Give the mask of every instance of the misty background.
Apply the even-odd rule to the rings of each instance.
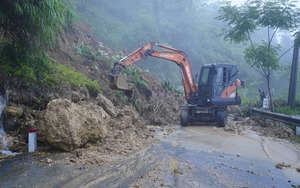
[[[81,15],[81,19],[90,24],[94,30],[98,39],[106,45],[125,56],[142,45],[151,42],[167,45],[171,46],[186,53],[191,63],[192,69],[194,75],[198,73],[202,64],[221,63],[228,63],[237,65],[240,71],[239,78],[244,81],[246,86],[245,90],[240,91],[241,94],[246,96],[242,100],[258,100],[259,96],[257,90],[260,88],[267,92],[265,79],[250,67],[244,60],[244,50],[248,44],[232,44],[224,40],[220,35],[222,28],[226,28],[226,24],[216,19],[220,5],[216,2],[206,3],[209,1],[201,0],[128,0],[124,1],[114,0],[77,0],[76,6]],[[271,83],[274,93],[274,97],[287,99],[289,83],[293,49],[290,49],[293,45],[293,38],[290,32],[281,31],[276,38],[276,42],[282,46],[279,56],[289,50],[280,60],[281,66],[280,70],[273,73]],[[181,73],[179,68],[175,63],[157,58],[150,57],[144,60],[134,63],[145,70],[148,70],[163,80],[169,79],[176,87],[182,87],[181,80]],[[256,33],[255,40],[260,41],[268,36],[266,31],[260,31]],[[299,92],[299,83],[297,89]]]

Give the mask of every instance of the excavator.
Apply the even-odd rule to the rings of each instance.
[[[217,123],[218,126],[223,127],[227,124],[227,105],[237,105],[241,104],[241,99],[237,92],[237,87],[244,87],[244,83],[237,78],[239,72],[237,66],[232,64],[203,64],[198,74],[194,77],[192,71],[190,62],[187,56],[184,52],[168,46],[151,42],[140,47],[131,53],[127,55],[115,63],[113,68],[111,71],[111,83],[113,88],[124,90],[131,90],[130,85],[121,73],[125,68],[142,59],[144,59],[150,56],[171,61],[178,65],[181,69],[183,77],[182,80],[187,105],[182,108],[180,116],[180,122],[181,126],[193,125],[207,123]]]

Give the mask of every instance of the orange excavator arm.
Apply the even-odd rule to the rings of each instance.
[[[120,60],[116,62],[112,71],[112,76],[116,76],[126,67],[148,56],[150,56],[167,60],[169,60],[177,64],[181,69],[183,73],[183,78],[182,80],[184,88],[186,101],[187,101],[192,93],[196,93],[197,88],[194,82],[193,75],[191,70],[191,66],[189,60],[184,52],[181,51],[167,46],[155,43],[149,43],[137,49]],[[165,50],[162,51],[154,50],[153,47],[158,47]]]

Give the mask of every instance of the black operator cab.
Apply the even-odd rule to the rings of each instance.
[[[200,75],[198,83],[198,93],[197,100],[193,100],[198,104],[196,105],[204,106],[221,105],[221,106],[241,104],[241,100],[237,93],[237,88],[236,84],[238,72],[236,65],[226,64],[204,64],[200,71]]]

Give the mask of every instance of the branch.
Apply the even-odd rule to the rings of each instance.
[[[278,62],[283,55],[284,55],[294,47],[294,45],[292,46],[282,54],[279,56],[278,60]]]
[[[268,32],[268,42],[270,45],[270,29],[268,25],[267,30],[268,30],[267,34]]]
[[[255,55],[257,56],[256,49],[254,47],[253,40],[252,42],[251,36],[249,30],[247,30],[248,37],[251,45],[253,49]]]
[[[269,72],[269,67],[265,68],[267,69],[266,71],[263,67],[261,68],[264,74],[264,76],[267,76]]]
[[[254,67],[254,65],[251,65],[251,69],[252,68],[256,71],[263,76],[266,76],[262,73],[261,72],[258,68]]]
[[[272,41],[278,29],[278,26],[273,33],[271,38],[269,42],[269,46]]]
[[[252,40],[251,37],[249,30],[247,30],[248,37],[251,45],[254,50],[254,45]]]

